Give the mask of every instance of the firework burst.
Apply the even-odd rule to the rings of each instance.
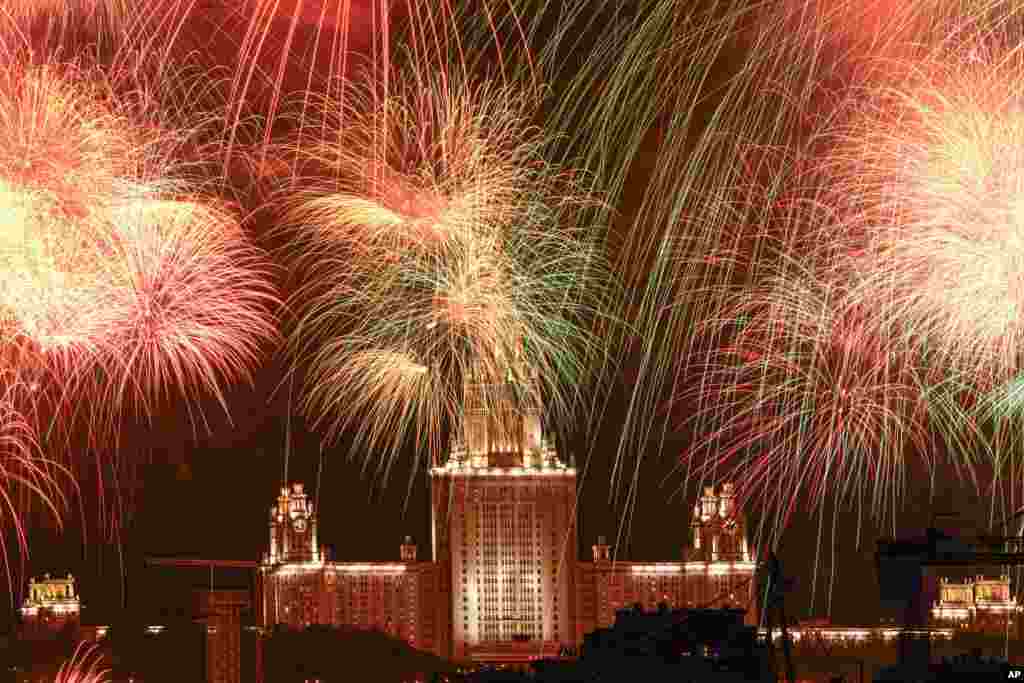
[[[104,214],[139,161],[145,142],[123,117],[103,105],[96,91],[72,85],[72,77],[89,83],[88,76],[74,71],[63,72],[52,66],[34,67],[6,66],[0,80],[0,117],[3,141],[0,157],[0,194],[5,218],[0,243],[0,256],[4,264],[4,284],[1,295],[3,346],[27,352],[19,367],[41,363],[60,370],[65,380],[81,349],[89,350],[99,329],[93,313],[106,285],[105,253],[114,244]]]
[[[508,380],[536,387],[522,394],[528,402],[543,394],[553,420],[572,409],[576,384],[595,348],[582,322],[597,309],[601,281],[588,230],[575,224],[592,201],[577,178],[559,172],[543,159],[547,138],[527,125],[529,93],[491,85],[469,86],[409,73],[402,94],[383,100],[368,92],[361,107],[327,103],[323,129],[330,133],[297,143],[299,182],[287,198],[295,261],[306,275],[305,284],[292,302],[300,317],[291,343],[295,353],[310,360],[310,384],[305,407],[335,433],[357,407],[371,411],[358,443],[402,438],[413,429],[426,438],[436,459],[442,424],[457,428],[461,379],[472,374],[484,386],[504,387]],[[406,429],[384,428],[404,420]]]
[[[773,533],[781,532],[802,493],[816,506],[827,500],[860,502],[867,493],[871,511],[892,510],[903,485],[903,471],[907,452],[929,453],[931,412],[921,380],[919,359],[895,354],[866,312],[818,275],[807,271],[800,278],[793,273],[777,278],[766,278],[760,287],[744,292],[728,315],[715,322],[721,345],[710,351],[688,398],[701,407],[692,419],[707,433],[686,456],[701,478],[739,480],[742,498],[756,501],[775,519]]]
[[[1021,98],[1014,74],[1019,73],[1020,59],[1012,58],[1004,62],[918,70],[917,78],[898,89],[888,89],[869,101],[840,133],[838,148],[823,161],[838,190],[829,198],[839,219],[830,240],[850,245],[837,267],[855,274],[860,290],[853,294],[877,309],[880,328],[889,330],[893,344],[927,350],[933,362],[973,378],[979,389],[986,390],[1007,381],[1019,369],[1024,328],[1024,234],[1021,227],[1022,164],[1019,149],[1024,137]]]
[[[0,306],[7,369],[29,380],[50,379],[62,397],[93,406],[92,423],[113,426],[112,419],[123,407],[149,408],[152,400],[177,392],[193,402],[201,388],[219,397],[223,382],[244,378],[255,361],[256,347],[275,336],[271,311],[274,298],[257,252],[227,209],[200,193],[174,160],[189,132],[146,119],[144,103],[115,99],[106,81],[91,71],[15,65],[0,80],[0,119],[5,140],[0,158],[0,200],[7,219],[0,230],[4,277]]]
[[[227,411],[221,390],[225,382],[248,378],[261,357],[266,342],[277,336],[270,310],[277,306],[262,253],[249,242],[235,218],[222,207],[190,200],[144,199],[122,205],[111,216],[117,238],[116,251],[111,260],[121,271],[110,274],[111,286],[103,303],[104,318],[100,349],[91,357],[103,381],[110,384],[107,397],[113,405],[135,404],[147,408],[151,402],[180,392],[195,397],[211,391]]]

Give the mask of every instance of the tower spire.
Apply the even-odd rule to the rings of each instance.
[[[510,360],[505,353],[496,353],[492,359],[478,359],[467,369],[463,378],[463,410],[453,443],[449,461],[456,466],[487,467],[530,467],[557,463],[557,458],[548,444],[541,417],[541,402],[536,388],[535,373],[526,368],[521,353],[518,349]]]

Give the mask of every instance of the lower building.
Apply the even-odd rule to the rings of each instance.
[[[542,676],[541,681],[588,680],[701,681],[744,682],[761,681],[765,683],[776,680],[771,664],[770,650],[758,635],[756,627],[744,623],[745,611],[738,609],[671,609],[663,602],[654,612],[639,608],[617,610],[614,625],[587,633],[580,658],[574,664],[550,676]]]
[[[886,625],[863,626],[834,625],[823,619],[814,619],[801,622],[787,629],[787,634],[794,643],[807,642],[821,642],[853,645],[874,642],[892,643],[897,641],[904,629],[900,626]],[[930,627],[924,630],[932,641],[950,640],[954,634],[954,629],[946,627]],[[772,630],[773,641],[782,637],[781,629],[776,628]],[[767,629],[762,628],[758,632],[767,638]]]
[[[931,612],[932,620],[934,624],[972,632],[995,633],[1018,632],[1021,607],[1011,595],[1009,577],[1005,575],[995,578],[986,578],[980,575],[960,581],[950,580],[944,577],[939,579],[939,599],[934,602]]]

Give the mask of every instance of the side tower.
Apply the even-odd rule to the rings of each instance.
[[[432,563],[418,561],[417,545],[409,537],[398,547],[400,562],[333,561],[317,543],[317,517],[301,483],[282,488],[275,505],[270,508],[269,546],[257,573],[258,621],[264,629],[279,627],[298,629],[321,625],[382,632],[405,641],[415,648],[437,651],[438,630],[431,610],[435,601],[437,573]],[[224,616],[224,610],[207,611],[218,618]]]
[[[539,410],[522,407],[536,402],[521,400],[523,389],[510,378],[501,385],[486,385],[477,376],[468,376],[464,385],[464,416],[447,462],[431,470],[432,492],[433,556],[440,574],[441,594],[449,598],[438,608],[451,639],[443,653],[458,660],[475,659],[485,660],[506,649],[529,647],[556,653],[560,643],[572,642],[574,635],[574,578],[576,562],[576,472],[571,462],[565,465],[545,437]]]
[[[737,509],[733,483],[727,482],[722,485],[721,492],[716,495],[714,487],[705,487],[702,495],[695,505],[690,525],[690,541],[683,553],[685,562],[752,562],[752,555],[748,541],[745,515]]]
[[[321,623],[324,599],[321,587],[323,580],[323,554],[317,543],[317,519],[312,502],[308,500],[302,483],[295,483],[290,487],[281,487],[276,503],[269,510],[269,547],[263,558],[258,572],[259,596],[257,611],[262,626],[269,627],[279,623],[294,626],[302,626],[312,623]]]
[[[276,505],[271,507],[269,523],[270,531],[269,551],[265,561],[271,564],[286,563],[319,562],[322,558],[317,543],[317,520],[313,504],[308,498],[302,483],[293,483],[291,489],[282,486]]]
[[[603,536],[593,545],[591,562],[579,562],[576,644],[583,643],[587,634],[597,629],[613,627],[617,610],[639,605],[648,610],[674,609],[727,608],[744,610],[747,624],[756,624],[758,620],[754,579],[756,564],[753,560],[755,554],[747,541],[745,519],[737,508],[733,484],[725,483],[718,494],[711,488],[705,488],[694,509],[689,530],[689,541],[685,542],[680,560],[667,562],[641,562],[619,559],[612,561],[611,547]]]
[[[754,573],[756,569],[756,553],[749,543],[745,514],[737,507],[734,484],[725,482],[717,494],[714,487],[706,487],[695,505],[690,525],[689,544],[683,550],[688,600],[694,606],[738,607],[746,610],[745,619],[749,625],[758,623],[759,617]]]

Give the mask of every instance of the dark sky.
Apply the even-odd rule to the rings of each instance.
[[[86,603],[98,613],[121,604],[126,583],[129,607],[170,606],[184,595],[176,590],[206,578],[193,572],[176,579],[170,570],[142,569],[141,559],[145,554],[197,556],[224,559],[258,559],[267,546],[267,512],[283,477],[288,415],[295,412],[285,389],[274,393],[281,380],[281,362],[272,361],[259,371],[255,388],[240,387],[230,390],[232,424],[210,406],[210,432],[194,440],[181,420],[169,418],[133,431],[119,457],[137,461],[135,484],[121,492],[127,502],[120,543],[100,543],[95,487],[83,482],[86,524],[73,510],[63,535],[38,524],[31,529],[30,574],[74,572],[80,578]],[[292,418],[288,478],[303,481],[313,490],[321,466],[319,505],[321,541],[334,547],[337,560],[396,561],[401,537],[410,533],[420,544],[420,558],[428,558],[430,538],[427,481],[422,468],[407,499],[411,454],[394,469],[386,485],[372,469],[364,472],[363,463],[348,458],[344,442],[320,455],[318,435],[310,432],[301,418]],[[877,535],[867,519],[859,548],[855,546],[856,514],[843,513],[834,534],[828,526],[819,544],[817,519],[799,509],[784,539],[781,554],[784,570],[798,579],[790,610],[799,618],[808,615],[816,548],[824,556],[817,582],[816,613],[823,615],[833,548],[839,570],[832,594],[835,621],[866,624],[878,619],[873,551]],[[617,550],[619,558],[637,560],[678,560],[693,500],[692,489],[683,497],[677,491],[684,481],[675,464],[686,443],[682,437],[659,446],[637,443],[627,449],[630,459],[643,458],[639,486],[628,535]],[[581,477],[579,557],[589,559],[589,546],[599,533],[615,538],[626,509],[623,495],[609,505],[610,474],[623,418],[626,388],[620,383],[614,391],[599,435],[578,434],[568,442],[581,469],[588,459],[588,443],[594,443],[585,477]],[[984,528],[989,502],[947,473],[942,475],[932,502],[923,473],[915,477],[899,521],[901,530],[914,533],[927,524],[933,512],[959,511],[965,530]],[[634,178],[642,182],[644,166],[654,162],[649,156],[639,159]],[[355,24],[364,32],[368,24],[357,2]],[[198,28],[188,36],[198,44],[207,43]],[[238,581],[226,573],[219,580]],[[220,20],[208,15],[211,25]]]

